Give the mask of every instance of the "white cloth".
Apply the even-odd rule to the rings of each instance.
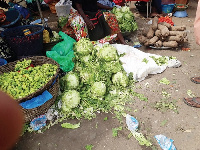
[[[142,81],[143,80],[150,74],[156,74],[161,73],[168,67],[180,67],[181,63],[181,62],[175,59],[170,59],[168,62],[168,64],[162,65],[161,66],[157,65],[155,61],[150,57],[148,56],[154,56],[157,58],[162,56],[158,55],[143,52],[131,46],[119,44],[112,44],[117,50],[119,55],[120,54],[126,53],[125,54],[123,57],[120,57],[120,61],[122,62],[122,65],[127,74],[131,73],[132,71],[134,80],[138,81]],[[143,61],[145,57],[148,61],[148,63],[143,62]],[[168,56],[167,58],[169,58]]]

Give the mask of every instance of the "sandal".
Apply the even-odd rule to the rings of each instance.
[[[193,77],[192,76],[191,81],[197,84],[200,84],[200,77]]]
[[[192,98],[184,98],[183,101],[189,106],[193,107],[200,108],[200,97],[194,97]]]

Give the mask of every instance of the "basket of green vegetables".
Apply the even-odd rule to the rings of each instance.
[[[0,66],[0,89],[8,94],[14,99],[18,102],[22,102],[30,99],[36,96],[37,96],[43,92],[48,89],[55,80],[58,75],[59,71],[59,64],[55,61],[52,59],[45,56],[32,56],[34,57],[29,57],[12,62],[2,66]]]

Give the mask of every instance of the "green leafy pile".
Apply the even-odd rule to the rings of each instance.
[[[135,20],[134,14],[131,12],[129,7],[125,6],[124,6],[120,8],[114,7],[111,12],[116,15],[117,20],[120,28],[122,32],[129,32],[137,30],[138,28],[137,24]]]
[[[161,66],[168,63],[169,59],[167,56],[162,56],[158,57],[152,56],[148,56],[153,59],[158,66]]]
[[[60,16],[58,20],[58,26],[61,28],[63,28],[66,24],[68,21],[68,19],[69,15],[65,16]]]
[[[39,65],[35,67],[30,67],[31,65],[31,60],[27,60],[25,59],[22,61],[18,61],[16,65],[15,66],[15,71],[10,72],[2,74],[0,77],[0,89],[5,92],[7,93],[15,99],[22,98],[27,96],[35,92],[40,88],[43,86],[56,74],[57,66],[52,64],[47,64]]]
[[[60,79],[61,94],[60,94],[59,98],[62,102],[61,112],[68,118],[82,118],[91,119],[96,117],[96,112],[99,111],[105,112],[114,111],[118,119],[128,109],[125,107],[125,103],[133,101],[133,92],[132,88],[134,81],[131,77],[132,75],[128,76],[124,70],[120,61],[119,60],[119,56],[115,47],[109,44],[104,44],[102,47],[98,46],[94,46],[90,40],[86,38],[83,38],[74,45],[75,59],[74,60],[75,66],[73,70]]]

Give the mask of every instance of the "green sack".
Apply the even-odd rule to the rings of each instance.
[[[56,61],[58,64],[59,62],[60,67],[64,72],[68,72],[72,70],[74,66],[74,62],[72,60],[73,57],[75,57],[74,55],[73,46],[76,41],[72,38],[63,32],[61,31],[60,30],[59,34],[64,40],[55,45],[51,50],[52,51],[47,51],[46,53],[47,57],[49,57]]]

